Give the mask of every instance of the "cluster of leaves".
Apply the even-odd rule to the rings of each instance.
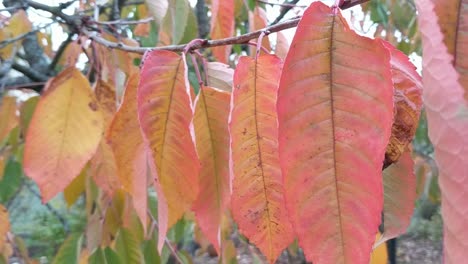
[[[124,50],[128,47],[138,47],[138,43],[129,38],[118,39],[108,32],[100,35],[104,41],[120,43],[123,48],[109,51],[104,42],[93,42],[87,47],[88,36],[81,36],[67,48],[62,72],[48,81],[42,94],[17,105],[15,96],[3,96],[0,111],[1,166],[7,159],[21,161],[26,175],[38,184],[44,204],[62,191],[69,206],[85,195],[87,222],[85,234],[73,234],[64,242],[53,263],[83,262],[96,263],[164,263],[170,254],[180,262],[189,261],[168,239],[185,230],[184,217],[197,222],[196,233],[201,233],[213,246],[224,264],[236,258],[230,237],[234,221],[240,233],[259,249],[269,263],[274,263],[285,248],[297,240],[307,260],[317,263],[370,263],[372,248],[405,232],[413,212],[417,186],[410,144],[416,130],[422,105],[422,80],[404,53],[385,41],[363,37],[351,30],[337,6],[331,8],[320,2],[312,3],[303,14],[290,47],[285,44],[284,37],[278,34],[274,53],[264,31],[250,51],[252,56],[235,56],[235,70],[223,63],[233,62],[231,45],[220,45],[211,49],[215,62],[207,62],[203,54],[191,49],[198,41],[190,42],[181,54],[170,51],[172,44],[186,43],[197,36],[197,18],[186,0],[153,1],[126,11],[140,18],[151,12],[155,22],[140,24],[131,29],[149,45],[158,45],[159,49],[148,51],[143,58]],[[431,0],[417,2],[424,52],[424,96],[430,136],[433,140],[441,175],[447,263],[462,263],[465,214],[460,202],[464,197],[466,162],[467,147],[456,143],[468,132],[464,96],[466,64],[463,58],[465,34],[449,34],[467,28],[454,26],[461,21],[438,24]],[[267,22],[263,8],[240,1],[211,1],[211,37],[220,39],[266,27]],[[19,247],[9,229],[8,212],[0,206],[0,251],[4,257],[11,255],[13,246]],[[94,84],[74,66],[82,50],[94,64],[89,71],[96,79]],[[21,35],[24,31],[13,30],[16,17],[25,28],[29,22],[23,11],[17,11],[2,34]],[[466,17],[458,7],[436,1],[438,15],[451,11]],[[17,48],[14,43],[2,49],[2,56],[12,56]],[[235,21],[245,14],[249,17],[248,29]],[[196,79],[197,90],[193,88],[189,79],[189,70]],[[374,239],[383,222],[382,238]],[[140,70],[128,62],[141,61]]]

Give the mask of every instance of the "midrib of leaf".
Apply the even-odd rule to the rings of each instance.
[[[333,166],[335,181],[334,180],[335,186],[335,194],[337,203],[338,215],[338,220],[340,232],[340,246],[342,250],[344,256],[346,256],[343,238],[344,238],[343,231],[343,223],[341,213],[341,209],[339,189],[338,183],[336,157],[336,152],[335,129],[335,111],[334,107],[333,86],[333,65],[334,31],[335,26],[336,14],[332,15],[332,23],[330,33],[330,40],[329,44],[330,48],[330,91],[330,98],[331,108],[330,106],[331,116],[332,131],[331,136],[332,136],[333,158]]]
[[[54,173],[56,176],[57,169],[59,166],[59,164],[62,159],[63,147],[68,130],[69,124],[69,115],[71,106],[73,102],[73,100],[72,100],[75,87],[74,89],[73,85],[70,89],[67,105],[66,110],[65,119],[65,123],[63,131],[63,133],[59,147],[59,154],[57,160],[56,158]]]
[[[171,113],[172,102],[174,101],[173,97],[174,91],[176,87],[176,82],[179,69],[182,59],[179,58],[179,62],[177,65],[173,80],[169,97],[169,101],[168,110],[166,114],[166,116],[164,124],[164,131],[163,140],[161,146],[161,152],[159,162],[159,166],[155,166],[160,169],[159,170],[158,174],[161,178],[162,175],[163,169],[163,159],[166,139],[168,135],[167,130],[169,129],[167,128]]]
[[[204,89],[200,89],[200,95],[202,98],[204,106],[205,106],[204,109],[207,125],[209,133],[210,145],[212,156],[213,164],[214,162],[215,178],[216,191],[217,199],[216,198],[217,208],[219,212],[221,209],[220,196],[221,198],[219,187],[219,178],[218,180],[219,175],[218,171],[217,160],[215,156],[215,152],[213,144],[210,121],[209,120],[208,113],[208,109],[207,111],[208,106],[206,102],[204,91]]]
[[[268,243],[269,250],[268,254],[270,255],[273,251],[272,246],[271,223],[271,218],[269,210],[269,202],[266,189],[266,185],[263,166],[263,162],[261,149],[259,140],[260,136],[259,135],[257,115],[257,73],[258,57],[255,57],[254,63],[255,61],[254,74],[254,117],[256,133],[257,140],[256,138],[257,147],[259,155],[260,164],[262,181],[263,185],[263,190],[265,198],[266,204],[266,209],[268,220],[268,238],[269,236]],[[267,257],[270,258],[270,256]]]

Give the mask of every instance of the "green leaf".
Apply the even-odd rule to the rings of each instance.
[[[99,248],[89,257],[88,262],[88,264],[123,264],[122,260],[119,257],[116,252],[111,249],[112,248],[107,248],[103,250]]]
[[[180,43],[187,43],[194,39],[198,37],[198,23],[193,9],[189,7],[188,14],[187,23],[183,37]]]
[[[52,263],[53,264],[61,264],[65,263],[70,264],[77,264],[79,263],[79,259],[82,242],[82,235],[77,233],[73,234],[71,234],[64,242],[61,246],[59,250]]]
[[[25,135],[34,111],[39,100],[39,96],[34,96],[25,101],[21,107],[20,112],[20,120],[21,130],[23,134],[24,135]]]
[[[15,194],[18,190],[21,185],[23,176],[22,168],[20,163],[14,160],[10,159],[7,164],[4,171],[4,175],[0,183],[0,203],[4,203],[11,199]]]
[[[122,259],[124,263],[129,264],[140,264],[142,260],[142,256],[139,244],[134,234],[128,229],[122,228],[120,230],[116,240],[116,247],[117,255]]]
[[[153,235],[152,239],[145,241],[142,248],[143,253],[145,261],[145,263],[150,264],[158,264],[162,263],[157,248],[157,236]]]

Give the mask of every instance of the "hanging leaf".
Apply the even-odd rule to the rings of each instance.
[[[453,64],[459,75],[459,82],[465,91],[465,99],[468,99],[468,49],[466,48],[468,45],[468,2],[465,0],[454,0],[450,1],[444,0],[433,0],[435,13],[436,13],[439,25],[444,38],[444,42],[450,55],[452,55]]]
[[[8,21],[6,26],[2,25],[0,29],[0,42],[6,41],[6,40],[17,37],[28,32],[32,30],[32,25],[28,18],[28,16],[24,9],[20,9],[14,13]],[[4,60],[10,59],[16,52],[19,48],[18,44],[22,42],[14,42],[7,45],[0,45],[0,57]],[[2,24],[4,23],[2,20]]]
[[[68,208],[70,208],[77,200],[85,190],[86,186],[87,172],[86,166],[79,175],[67,186],[63,192],[64,195],[64,199],[66,203]]]
[[[249,12],[249,31],[251,32],[263,29],[267,27],[268,25],[268,21],[267,16],[265,10],[261,8],[257,5],[254,10]],[[271,46],[267,35],[262,40],[262,46],[268,50],[269,51],[271,50]],[[252,46],[250,48],[250,54],[253,55],[256,53],[256,48]]]
[[[279,57],[283,59],[285,59],[289,49],[289,43],[286,38],[282,32],[277,32],[277,39],[275,49],[275,54]]]
[[[139,76],[135,73],[129,77],[122,104],[115,116],[108,130],[107,138],[112,149],[115,155],[118,177],[123,186],[124,190],[132,196],[133,205],[146,231],[147,213],[147,164],[146,149],[143,142],[143,138],[140,129],[140,125],[138,121],[137,104],[137,88],[139,80]]]
[[[134,234],[130,232],[131,231],[125,228],[122,228],[119,232],[116,241],[116,250],[117,254],[124,263],[129,264],[141,264],[143,260],[142,254],[140,248],[140,246]]]
[[[52,263],[53,264],[60,264],[64,263],[71,264],[79,264],[79,260],[82,243],[82,235],[77,233],[73,234],[71,234],[63,243],[59,249]]]
[[[414,173],[414,163],[411,156],[411,152],[407,151],[401,155],[400,159],[389,167],[383,172],[384,196],[384,217],[383,221],[384,225],[384,232],[374,247],[375,248],[388,240],[405,233],[411,221],[417,197],[416,192],[416,177]]]
[[[20,111],[20,119],[21,131],[23,135],[25,135],[29,126],[29,124],[35,109],[40,98],[39,96],[34,96],[25,101],[21,106]]]
[[[468,114],[467,103],[464,97],[464,89],[458,81],[458,74],[452,63],[453,59],[443,44],[443,36],[437,21],[437,17],[433,10],[434,6],[430,0],[421,0],[416,2],[419,14],[418,18],[423,41],[423,83],[424,87],[423,96],[427,117],[430,138],[435,148],[435,157],[439,170],[439,183],[442,195],[442,214],[444,225],[444,263],[463,263],[468,257],[466,246],[468,231],[465,226],[468,221],[468,210],[465,202],[468,198],[468,177],[466,177],[468,169]]]
[[[230,37],[234,35],[234,28],[235,24],[234,13],[234,0],[211,0],[211,31],[210,33],[211,39],[218,39]],[[228,58],[231,52],[231,45],[226,45],[224,46],[216,47],[212,48],[213,54],[217,61],[224,63],[228,63]]]
[[[47,202],[58,193],[62,191],[80,172],[86,163],[95,152],[101,138],[103,130],[103,118],[90,86],[86,78],[76,68],[68,68],[46,84],[46,90],[39,101],[32,119],[25,139],[24,156],[23,162],[25,174],[32,178],[38,185],[41,191],[43,202]]]
[[[166,45],[177,44],[181,43],[181,42],[184,37],[185,30],[188,25],[188,21],[190,9],[190,6],[187,0],[169,0],[169,6],[165,17],[160,28],[159,35],[159,41],[161,45]]]
[[[392,78],[394,86],[394,101],[395,105],[394,122],[392,128],[392,134],[385,155],[385,167],[397,161],[406,150],[409,143],[413,140],[419,121],[422,104],[422,84],[420,75],[416,71],[416,67],[409,61],[407,56],[388,43],[382,40],[382,44],[390,51],[391,57],[390,63],[392,68]]]
[[[368,263],[374,240],[380,223],[383,200],[381,171],[386,147],[390,136],[393,113],[393,91],[388,52],[378,41],[360,36],[351,30],[339,11],[315,1],[305,12],[299,24],[284,65],[278,95],[279,141],[280,164],[283,173],[288,211],[296,233],[307,260],[317,263]]]
[[[281,74],[282,63],[279,58],[273,55],[264,55],[255,60],[249,57],[241,57],[235,71],[229,131],[231,136],[231,170],[233,174],[232,211],[233,217],[239,227],[240,232],[256,245],[267,258],[272,264],[293,239],[292,229],[286,211],[281,171],[279,166],[278,147],[278,137],[276,107],[276,99],[279,78]]]
[[[144,138],[151,151],[150,167],[157,178],[155,186],[158,193],[159,242],[158,247],[162,250],[163,240],[168,229],[178,221],[191,207],[198,194],[198,180],[199,164],[190,129],[193,114],[186,68],[185,57],[172,52],[156,50],[148,53],[145,57],[141,72],[137,95],[139,119]]]
[[[229,65],[218,62],[208,62],[207,65],[207,85],[224,91],[230,92],[232,91],[232,87],[234,71]]]
[[[16,114],[17,107],[16,106],[16,98],[11,96],[3,96],[5,97],[1,98],[0,105],[0,145],[5,140],[13,128],[15,128],[18,124],[18,118]]]
[[[221,222],[222,217],[228,207],[230,194],[230,179],[228,167],[229,157],[229,139],[228,124],[230,93],[202,85],[195,103],[194,124],[197,151],[200,159],[201,166],[199,187],[200,191],[197,199],[194,204],[193,209],[200,227],[217,251],[220,252],[220,243],[219,238]]]
[[[12,199],[18,191],[21,186],[23,182],[23,172],[20,163],[10,158],[7,163],[4,170],[5,175],[0,181],[0,203],[6,203]]]
[[[168,0],[145,0],[145,2],[148,8],[149,13],[150,13],[158,24],[160,24],[165,16],[167,12],[168,8]]]

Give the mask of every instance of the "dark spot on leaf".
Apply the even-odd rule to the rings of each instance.
[[[88,104],[88,105],[92,111],[96,111],[98,110],[98,106],[96,102],[92,101]]]

